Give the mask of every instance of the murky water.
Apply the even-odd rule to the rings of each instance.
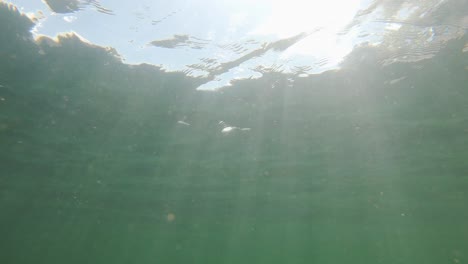
[[[34,39],[30,32],[34,22],[6,3],[0,3],[0,220],[0,263],[418,263],[467,263],[468,255],[468,58],[464,6],[455,1],[441,1],[439,9],[435,7],[418,23],[402,22],[405,13],[414,8],[404,1],[373,1],[342,32],[358,28],[372,32],[372,25],[382,23],[385,16],[372,17],[387,9],[387,19],[397,13],[401,30],[386,36],[383,44],[360,44],[333,70],[312,74],[312,68],[293,64],[270,65],[250,60],[254,58],[270,59],[270,51],[280,56],[296,43],[300,43],[306,35],[273,40],[258,48],[248,49],[257,43],[216,47],[240,51],[239,55],[223,62],[208,58],[199,65],[207,74],[195,77],[183,68],[170,72],[163,66],[125,64],[118,55],[119,51],[84,42],[74,34],[62,35],[55,40],[45,37]],[[246,62],[255,65],[262,76],[230,79],[230,86],[208,91],[197,89],[224,72],[237,69]],[[96,1],[70,1],[81,5],[67,14],[90,8],[103,17],[118,17],[118,8]],[[187,45],[205,45],[203,40],[179,34],[173,39],[151,43],[177,49],[180,40]],[[45,1],[58,14],[60,1]],[[419,2],[422,11],[429,12],[427,6]]]

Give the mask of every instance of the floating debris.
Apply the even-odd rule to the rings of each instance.
[[[220,131],[224,134],[227,134],[232,132],[236,130],[243,131],[249,131],[252,129],[250,128],[242,128],[228,125],[223,121],[219,121],[221,122],[217,123],[223,126],[223,129]]]
[[[178,34],[174,35],[170,38],[158,40],[151,41],[151,42],[147,44],[149,45],[162,48],[168,48],[172,49],[173,48],[188,47],[194,49],[201,49],[205,47],[209,42],[209,40],[206,40],[187,35],[176,35]]]
[[[168,222],[172,222],[174,221],[176,217],[175,218],[175,214],[171,213],[168,213],[166,217],[166,218]]]
[[[184,121],[180,120],[178,121],[177,122],[177,123],[182,125],[189,126],[190,126],[190,124]]]
[[[187,117],[185,115],[182,120],[177,121],[177,125],[178,124],[186,126],[190,126],[191,125],[187,122],[186,121]]]

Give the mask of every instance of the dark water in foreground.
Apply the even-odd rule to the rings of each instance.
[[[468,53],[463,51],[467,37],[451,40],[434,58],[411,63],[379,64],[378,59],[385,52],[374,47],[356,48],[339,70],[304,78],[275,74],[266,75],[260,79],[239,81],[229,88],[214,93],[194,90],[203,81],[175,73],[166,73],[149,65],[131,66],[123,64],[107,50],[83,43],[74,36],[61,37],[59,47],[30,40],[30,22],[16,12],[0,5],[0,244],[0,263],[463,263],[468,263]],[[219,121],[239,128],[223,134]]]

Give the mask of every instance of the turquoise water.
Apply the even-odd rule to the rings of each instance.
[[[232,86],[213,91],[196,90],[206,79],[191,77],[179,72],[166,72],[154,66],[125,64],[109,50],[83,42],[72,35],[60,39],[56,46],[31,39],[32,21],[0,2],[0,227],[0,263],[420,263],[467,263],[468,257],[468,59],[466,34],[450,40],[431,58],[410,62],[380,63],[387,51],[376,46],[360,46],[347,56],[340,69],[303,77],[292,74],[266,73],[260,78],[235,81]]]

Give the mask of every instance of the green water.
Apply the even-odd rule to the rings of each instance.
[[[353,51],[340,70],[304,78],[278,74],[265,75],[262,79],[238,81],[233,86],[216,92],[195,91],[202,81],[179,73],[167,73],[148,65],[128,66],[101,48],[88,45],[73,37],[61,39],[61,46],[53,47],[29,40],[29,20],[0,4],[0,208],[0,263],[354,263],[468,263],[468,54],[462,51],[467,37],[452,40],[434,58],[412,63],[399,63],[383,66],[366,55],[379,53],[378,48],[366,47]],[[219,121],[251,130],[223,134]],[[398,82],[390,82],[401,77],[406,77]]]

